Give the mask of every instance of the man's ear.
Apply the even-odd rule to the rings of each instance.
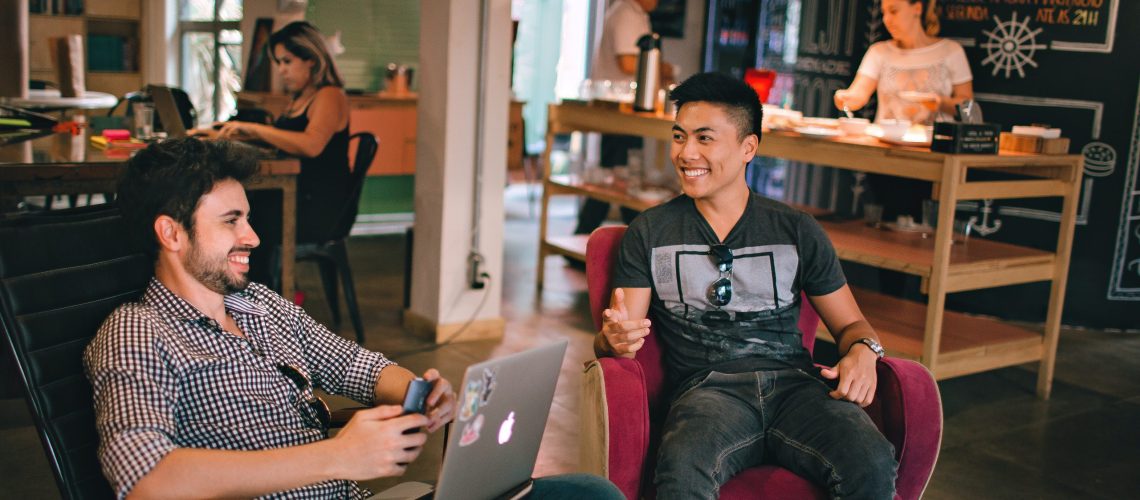
[[[159,215],[154,222],[154,229],[157,241],[161,250],[166,250],[174,252],[180,251],[187,241],[188,236],[181,223],[167,215]]]
[[[748,134],[742,142],[742,152],[745,157],[744,159],[745,163],[751,162],[758,152],[759,137],[755,134]]]

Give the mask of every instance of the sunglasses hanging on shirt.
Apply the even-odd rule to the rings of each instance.
[[[316,423],[320,429],[327,431],[329,427],[331,419],[331,413],[326,403],[312,392],[312,384],[309,378],[301,371],[297,368],[293,366],[285,364],[280,364],[276,367],[284,376],[292,381],[297,387],[304,401],[310,409],[312,416],[305,416],[312,423]]]
[[[733,293],[732,283],[730,278],[733,267],[733,253],[726,245],[718,244],[710,247],[710,254],[714,259],[719,275],[717,279],[710,284],[706,292],[706,297],[709,302],[717,307],[724,307],[731,301]]]

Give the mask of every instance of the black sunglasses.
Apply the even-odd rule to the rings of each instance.
[[[276,367],[284,376],[292,381],[297,387],[301,396],[311,411],[305,416],[312,423],[314,418],[321,430],[328,430],[331,419],[331,413],[325,402],[312,391],[312,384],[309,378],[297,368],[293,366],[284,364],[280,364]]]
[[[733,258],[732,251],[725,245],[719,244],[711,246],[709,254],[715,259],[719,276],[713,283],[709,285],[706,295],[707,300],[715,306],[722,307],[726,305],[731,301],[733,292],[731,280],[728,277],[732,270]]]

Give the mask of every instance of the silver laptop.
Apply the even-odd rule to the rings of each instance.
[[[170,88],[157,85],[150,85],[147,90],[153,101],[157,115],[161,121],[164,130],[169,138],[186,137],[187,131],[182,121],[178,107]]]
[[[434,494],[435,500],[466,499],[478,500],[513,496],[512,492],[523,493],[529,485],[568,342],[564,341],[473,365],[466,370],[462,385],[457,387],[460,405],[448,436],[443,463]]]

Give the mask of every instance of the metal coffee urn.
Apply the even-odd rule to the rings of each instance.
[[[660,84],[661,38],[657,33],[650,33],[641,37],[637,43],[640,50],[634,104],[634,109],[638,111],[655,111],[656,98]]]

